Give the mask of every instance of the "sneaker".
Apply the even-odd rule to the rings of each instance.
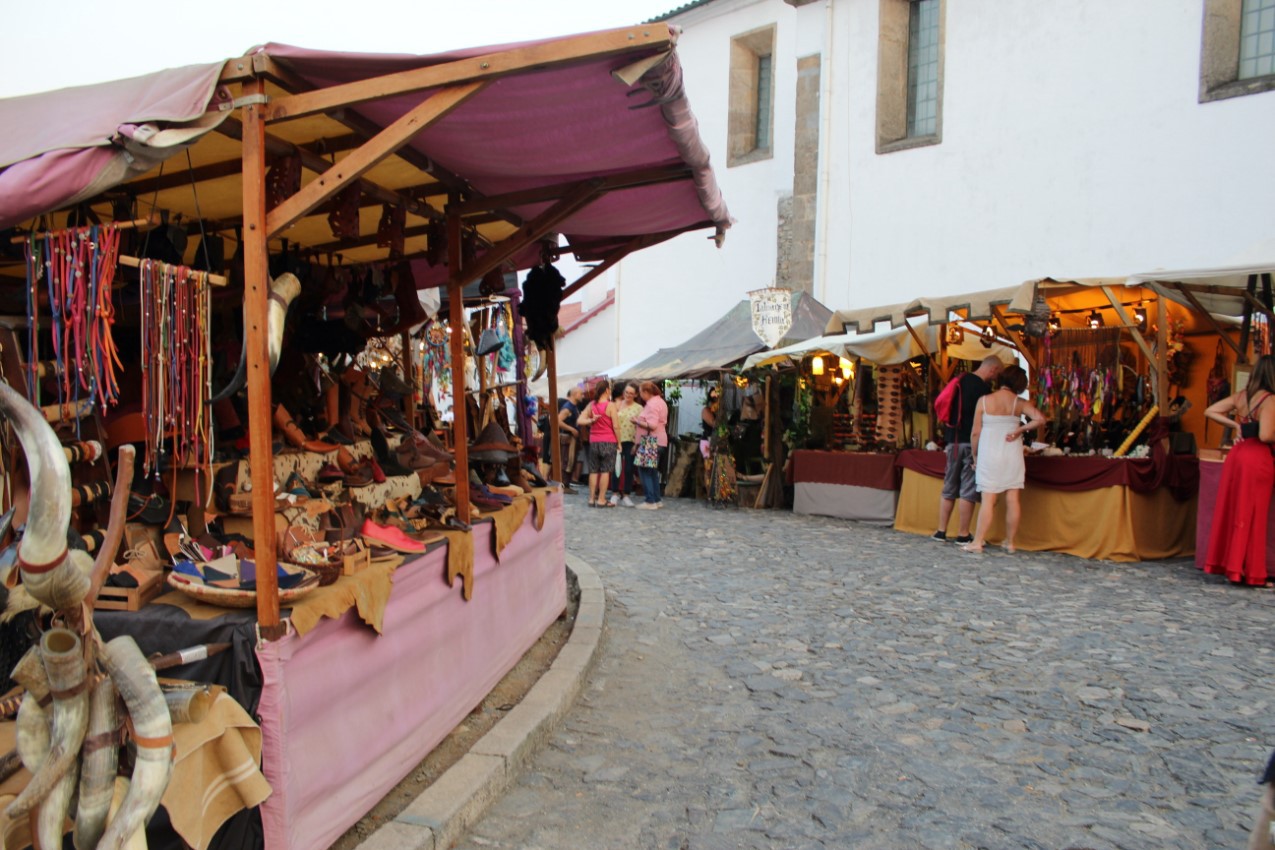
[[[953,542],[959,545],[963,545],[973,542],[973,535],[963,535],[952,539],[952,543]]]
[[[636,505],[636,509],[649,510],[655,510],[659,508],[659,504],[657,503],[646,502]]]
[[[613,494],[609,499],[609,503],[613,506],[618,506],[620,502],[620,498],[617,494]]]
[[[636,507],[635,503],[634,503],[627,494],[620,500],[619,504],[626,507]]]
[[[939,542],[948,542],[947,534],[943,531],[937,531],[931,535],[929,539]]]

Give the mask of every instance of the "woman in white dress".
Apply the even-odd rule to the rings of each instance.
[[[1003,545],[1011,553],[1016,551],[1015,540],[1021,514],[1019,495],[1024,486],[1025,466],[1022,435],[1035,431],[1045,422],[1045,417],[1030,401],[1018,397],[1027,387],[1027,375],[1021,367],[1013,366],[1004,369],[999,378],[999,389],[979,399],[971,434],[971,445],[977,488],[981,495],[981,506],[973,541],[961,547],[965,552],[982,553],[993,517],[998,494],[1006,494],[1006,535]],[[1028,417],[1026,425],[1021,421],[1024,415]]]

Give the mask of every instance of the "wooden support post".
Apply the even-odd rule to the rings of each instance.
[[[1247,362],[1245,354],[1234,340],[1230,337],[1229,332],[1220,325],[1214,317],[1202,304],[1190,288],[1184,286],[1179,282],[1174,286],[1190,303],[1199,315],[1203,317],[1214,330],[1225,344],[1230,347],[1237,357],[1237,364],[1243,364]]]
[[[1168,339],[1168,321],[1167,300],[1161,295],[1157,295],[1156,301],[1157,317],[1157,359],[1154,365],[1156,370],[1155,381],[1156,402],[1162,411],[1168,412],[1168,380],[1167,373],[1168,353],[1167,349]]]
[[[1020,333],[1010,330],[1001,305],[990,305],[993,319],[1005,337],[1013,342],[1019,352],[1027,362],[1031,371],[1035,373],[1037,369],[1037,362],[1034,354],[1027,346],[1025,337]]]
[[[548,400],[549,410],[551,458],[551,478],[556,481],[566,483],[563,477],[563,459],[561,455],[560,433],[561,435],[559,412],[557,408],[558,390],[556,359],[556,351],[553,347],[541,353],[547,357]]]
[[[466,368],[464,348],[464,327],[465,323],[463,303],[462,248],[461,216],[454,212],[449,212],[447,218],[447,231],[450,278],[447,288],[449,305],[450,345],[453,385],[453,449],[455,460],[456,518],[465,523],[470,522],[470,508],[468,468],[468,428],[467,417]],[[457,193],[449,194],[450,204],[460,200]]]
[[[253,513],[253,533],[257,572],[257,615],[262,637],[269,640],[282,637],[276,568],[276,542],[272,434],[272,404],[268,352],[268,297],[270,292],[267,253],[265,177],[266,167],[265,124],[260,103],[250,103],[244,108],[242,151],[244,238],[245,305],[244,354],[247,363],[248,417]],[[265,80],[249,80],[242,85],[242,94],[249,98],[265,95]]]
[[[412,338],[407,331],[403,331],[400,336],[401,346],[401,366],[403,373],[404,381],[413,388],[404,401],[407,421],[413,428],[417,428],[417,406],[416,399],[417,385],[415,363]]]

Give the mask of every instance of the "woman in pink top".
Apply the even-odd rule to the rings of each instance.
[[[666,427],[668,419],[668,407],[655,383],[647,381],[640,385],[639,391],[644,403],[643,411],[634,419],[639,446],[637,463],[645,500],[637,509],[652,510],[662,508],[660,470],[664,464],[668,442]],[[650,439],[643,438],[653,438],[658,449],[653,459],[649,451],[643,452],[643,442],[650,446]]]
[[[611,398],[611,386],[603,380],[594,390],[593,399],[579,416],[578,423],[589,426],[589,506],[594,507],[615,507],[606,498],[607,486],[614,468],[617,450],[617,437],[613,419],[615,405]]]

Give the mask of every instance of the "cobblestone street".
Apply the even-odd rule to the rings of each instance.
[[[976,557],[916,535],[782,511],[717,510],[675,498],[661,511],[588,509],[583,494],[567,498],[567,546],[598,569],[607,590],[607,631],[597,668],[565,721],[512,787],[458,846],[464,848],[858,848],[1242,848],[1259,793],[1255,783],[1271,747],[1270,621],[1275,604],[1271,591],[1232,587],[1182,561],[1139,564],[1092,563],[1066,555],[992,552]]]

